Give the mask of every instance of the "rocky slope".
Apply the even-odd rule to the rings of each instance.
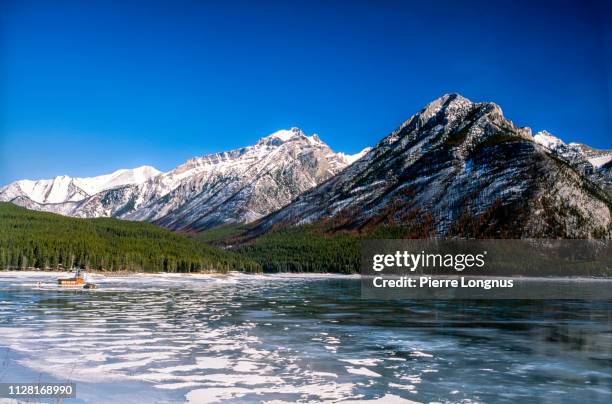
[[[167,228],[196,231],[228,223],[249,223],[285,206],[300,194],[332,177],[344,169],[356,157],[335,153],[315,135],[307,136],[297,128],[287,131],[280,131],[259,140],[255,145],[241,149],[193,159],[164,176],[159,180],[179,184],[169,192],[146,204],[146,208],[138,208],[122,217],[131,219],[152,221]]]
[[[248,223],[272,212],[291,202],[298,195],[332,177],[361,156],[352,156],[334,152],[315,135],[307,136],[297,128],[277,132],[259,140],[255,146],[194,158],[166,173],[161,173],[151,168],[131,170],[121,170],[111,175],[86,179],[72,179],[68,177],[59,177],[53,180],[29,181],[19,181],[0,189],[0,201],[9,201],[31,209],[49,211],[75,217],[112,217],[153,222],[174,230],[200,230],[226,223]]]
[[[474,103],[454,93],[437,99],[405,122],[365,156],[329,181],[310,190],[282,209],[262,219],[250,234],[255,235],[266,231],[276,225],[324,222],[336,229],[363,229],[384,224],[424,227],[430,235],[463,235],[479,237],[556,237],[585,238],[609,235],[612,221],[610,197],[589,173],[593,166],[577,147],[561,145],[543,133],[534,139],[529,128],[519,128],[504,117],[499,106],[492,103]]]

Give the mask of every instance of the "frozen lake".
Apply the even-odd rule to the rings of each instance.
[[[0,382],[74,381],[77,385],[77,398],[62,402],[233,402],[358,401],[387,403],[434,402],[610,402],[612,398],[612,302],[546,301],[401,301],[370,301],[361,299],[359,279],[355,277],[328,276],[250,275],[209,276],[205,275],[134,275],[127,277],[92,276],[101,289],[91,291],[59,289],[54,284],[60,274],[0,272]]]

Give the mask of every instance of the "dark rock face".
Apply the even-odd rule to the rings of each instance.
[[[493,103],[473,103],[457,94],[450,94],[434,101],[385,138],[364,157],[330,180],[308,191],[286,207],[261,220],[253,232],[263,232],[277,224],[295,224],[327,221],[337,228],[360,229],[386,224],[418,224],[427,221],[432,235],[443,236],[463,235],[489,237],[555,237],[588,238],[610,235],[612,202],[601,185],[549,149],[535,142],[528,128],[517,128],[503,116],[501,109]]]

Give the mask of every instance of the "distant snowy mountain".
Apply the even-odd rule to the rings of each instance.
[[[529,128],[519,128],[504,117],[501,108],[493,103],[474,103],[457,94],[448,94],[432,102],[408,120],[359,160],[330,180],[304,193],[287,206],[260,220],[249,234],[254,237],[278,225],[323,223],[336,229],[365,230],[384,225],[416,226],[438,236],[459,236],[497,238],[547,237],[581,238],[612,236],[612,198],[606,191],[605,173],[610,171],[609,162],[598,169],[592,161],[602,157],[600,152],[588,153],[581,147],[566,144],[544,131],[533,137]]]
[[[535,142],[543,146],[556,156],[567,162],[580,172],[591,180],[599,185],[612,197],[612,174],[610,168],[612,164],[612,151],[608,150],[599,150],[583,144],[575,143],[566,144],[561,140],[545,131],[537,133],[534,137]]]
[[[577,143],[572,143],[566,144],[560,139],[545,131],[541,131],[534,136],[534,140],[539,144],[545,147],[561,157],[569,161],[580,162],[584,160],[597,169],[612,161],[612,150],[599,150],[583,144]]]
[[[93,195],[106,190],[122,186],[140,184],[162,173],[149,165],[133,169],[121,169],[111,174],[85,178],[73,178],[66,176],[58,176],[52,179],[34,180],[20,180],[0,188],[0,200],[9,201],[17,197],[29,199],[33,202],[40,204],[56,204],[81,201]]]
[[[570,143],[569,146],[574,149],[580,151],[595,168],[600,168],[609,163],[612,162],[612,150],[599,150],[583,144],[575,143]]]
[[[370,151],[372,150],[372,147],[366,147],[361,151],[353,155],[349,155],[342,153],[338,153],[338,157],[343,160],[349,165],[360,159],[364,156]]]
[[[264,216],[286,205],[300,194],[334,176],[365,153],[354,155],[333,152],[317,135],[307,136],[298,128],[276,132],[259,140],[254,146],[194,158],[166,173],[161,173],[150,167],[144,167],[134,170],[121,170],[109,175],[92,178],[76,179],[61,177],[52,180],[30,181],[18,181],[0,189],[0,200],[13,202],[31,209],[49,211],[76,217],[112,217],[153,222],[174,230],[200,230],[226,223],[248,223]]]

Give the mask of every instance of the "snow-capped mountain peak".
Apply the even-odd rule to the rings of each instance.
[[[456,93],[450,93],[442,96],[431,102],[421,111],[410,118],[402,127],[413,122],[417,123],[417,127],[421,127],[439,114],[442,113],[447,120],[453,120],[464,111],[470,109],[473,104],[470,100]]]
[[[241,223],[253,221],[289,203],[298,195],[335,175],[357,158],[352,156],[348,160],[342,153],[336,153],[316,135],[307,136],[299,127],[286,130],[280,130],[260,139],[255,145],[193,159],[186,164],[159,177],[180,179],[165,196],[160,195],[156,201],[148,202],[124,217],[131,219],[152,221],[173,229],[198,230],[225,223]]]
[[[326,145],[320,138],[317,134],[314,134],[309,136],[304,133],[301,129],[296,127],[292,127],[291,129],[285,129],[279,130],[271,134],[260,139],[257,143],[257,145],[279,146],[280,145],[292,141],[302,141],[306,140],[312,144],[319,144]]]
[[[294,127],[288,130],[285,129],[279,130],[271,134],[260,139],[257,143],[257,145],[272,145],[270,146],[279,145],[293,140],[302,139],[306,139],[308,138],[302,130],[296,127]]]
[[[561,140],[548,132],[546,130],[537,132],[534,136],[534,141],[539,144],[551,150],[557,150],[560,148],[568,146]]]

